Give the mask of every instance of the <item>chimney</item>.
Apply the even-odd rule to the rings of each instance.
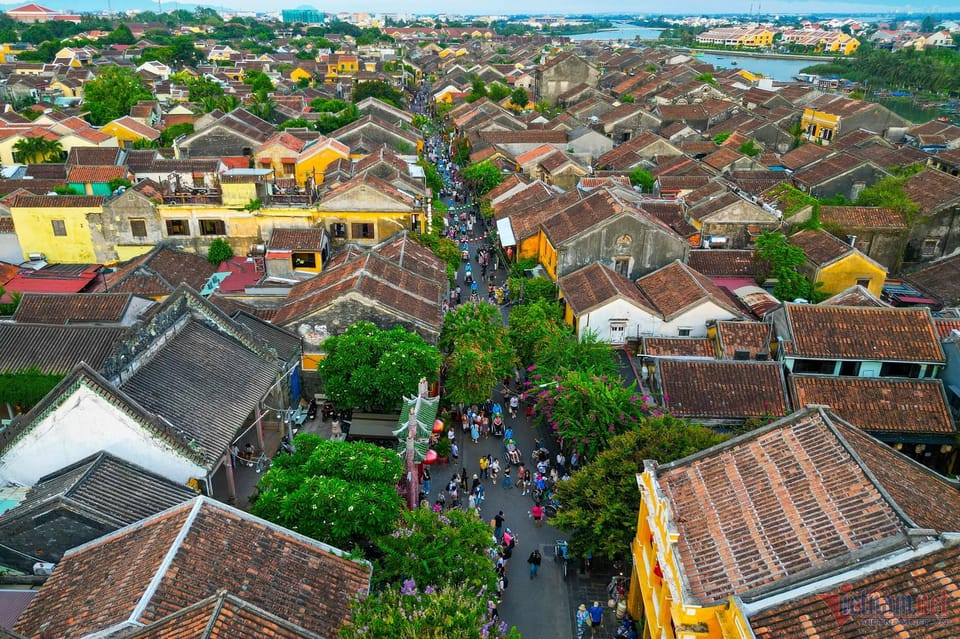
[[[847,236],[849,244],[851,247],[855,247],[855,243],[857,238],[857,235],[849,235]]]

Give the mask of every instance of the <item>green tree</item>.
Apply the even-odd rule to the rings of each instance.
[[[402,507],[402,501],[395,487],[403,472],[403,462],[396,452],[368,443],[325,440],[315,434],[298,434],[294,440],[295,454],[275,457],[271,468],[261,478],[251,512],[257,516],[336,547],[349,548],[386,534],[393,530]]]
[[[421,589],[415,581],[411,579],[398,586],[374,593],[353,603],[351,623],[342,626],[338,635],[339,639],[393,639],[423,637],[467,639],[521,639],[515,627],[507,628],[506,624],[492,618],[492,611],[497,603],[491,598],[458,586],[446,586],[438,589],[428,585]]]
[[[938,24],[936,19],[931,16],[925,16],[922,20],[920,30],[923,33],[929,33],[934,32]]]
[[[0,301],[0,316],[6,316],[13,315],[19,305],[22,295],[20,292],[16,291],[12,292],[7,298],[7,290],[2,286],[0,286],[0,300],[7,300],[5,301]],[[0,402],[7,401],[2,398],[0,394]]]
[[[639,167],[632,170],[630,174],[630,181],[632,185],[641,187],[643,193],[652,193],[656,178],[648,171]]]
[[[499,102],[511,94],[511,92],[508,86],[500,82],[492,82],[487,89],[487,94],[490,99],[494,101]]]
[[[402,511],[396,529],[377,539],[375,543],[383,555],[377,559],[377,570],[373,573],[376,584],[398,583],[406,579],[412,579],[421,584],[429,584],[435,587],[458,586],[471,592],[492,591],[496,584],[495,568],[489,557],[491,538],[489,525],[477,518],[474,513],[453,510],[441,515],[427,508]],[[411,548],[417,549],[415,555],[410,552]]]
[[[265,121],[270,122],[275,114],[276,105],[276,101],[264,91],[260,91],[253,94],[247,106],[247,110],[254,115]]]
[[[464,182],[477,197],[481,197],[500,184],[503,180],[503,176],[499,168],[488,160],[472,164],[463,169],[461,173]]]
[[[510,97],[511,103],[516,110],[523,110],[529,102],[529,94],[523,87],[517,87],[511,92]]]
[[[109,35],[104,38],[107,44],[132,44],[136,42],[136,39],[127,25],[121,22]]]
[[[760,154],[761,150],[755,143],[753,140],[747,140],[739,145],[738,150],[741,153],[750,157],[753,157]]]
[[[439,193],[444,187],[443,181],[439,173],[436,168],[432,163],[421,157],[417,162],[417,165],[423,169],[424,173],[426,186],[431,189],[433,193]]]
[[[643,460],[655,460],[662,464],[668,463],[721,443],[725,438],[704,427],[693,425],[668,415],[641,420],[634,428],[611,439],[609,447],[568,480],[557,484],[557,495],[562,507],[551,523],[571,535],[570,548],[575,555],[581,556],[587,553],[613,560],[622,559],[629,551],[632,540],[635,535],[640,502],[640,493],[637,487],[636,475],[643,471]]]
[[[198,103],[209,98],[216,98],[224,95],[224,90],[221,84],[205,76],[193,78],[187,81],[188,93],[188,98],[190,102]]]
[[[618,368],[609,345],[598,338],[594,332],[585,333],[579,340],[571,331],[561,333],[549,334],[541,345],[534,362],[536,369],[535,375],[539,375],[543,382],[559,378],[569,371],[579,371],[601,377],[605,375],[609,377],[618,375]]]
[[[777,281],[772,293],[779,300],[790,301],[797,299],[806,299],[812,301],[814,289],[811,283],[801,271],[806,259],[804,252],[798,247],[790,245],[785,236],[778,232],[763,232],[756,242],[755,256],[760,262],[762,273],[766,275],[760,282],[769,277]]]
[[[271,79],[264,72],[256,70],[250,70],[245,73],[243,79],[243,83],[252,87],[253,92],[258,93],[267,93],[275,90],[275,87]]]
[[[37,367],[0,373],[0,404],[8,404],[20,408],[24,413],[37,404],[63,379],[63,375],[42,373]],[[11,297],[11,301],[0,305],[0,313],[5,315],[12,314],[20,300],[20,293],[14,293]],[[0,298],[5,292],[0,286]]]
[[[13,149],[16,156],[19,161],[25,164],[31,164],[44,163],[50,161],[57,162],[62,160],[65,155],[65,153],[59,140],[52,140],[39,136],[37,137],[26,137],[19,140],[13,145]]]
[[[124,115],[129,115],[131,107],[139,101],[152,98],[152,94],[139,77],[128,68],[117,66],[106,66],[96,78],[87,82],[84,86],[85,104],[89,111],[89,120],[96,125],[102,125]]]
[[[502,379],[513,374],[516,362],[516,357],[509,340],[506,328],[503,324],[499,308],[486,302],[461,305],[446,315],[440,338],[440,348],[449,354],[446,364],[446,381],[447,397],[453,402],[476,403],[484,401],[489,396],[490,390]]]
[[[471,78],[471,89],[466,95],[465,99],[468,103],[472,103],[486,96],[487,96],[487,88],[482,78],[474,74]]]
[[[508,333],[511,342],[521,365],[528,366],[533,364],[541,351],[549,342],[549,338],[569,332],[563,324],[561,310],[555,301],[541,299],[533,302],[516,306],[511,310]]]
[[[725,131],[715,135],[712,139],[715,144],[721,145],[732,135],[732,131]]]
[[[216,238],[211,241],[208,251],[207,258],[208,262],[214,265],[218,265],[232,258],[234,254],[233,250],[229,243],[223,238]]]
[[[358,103],[370,96],[393,105],[398,108],[403,108],[404,104],[403,95],[400,91],[393,87],[388,82],[376,80],[378,81],[371,81],[359,82],[354,86],[352,98],[354,103]]]
[[[886,177],[880,180],[871,186],[863,189],[856,200],[856,206],[872,206],[890,208],[902,214],[907,224],[911,224],[920,211],[920,206],[911,200],[903,189],[904,182],[918,170],[923,170],[922,165],[914,165],[913,167],[909,167],[900,174]]]
[[[161,132],[160,142],[163,147],[171,147],[175,139],[194,132],[194,127],[193,123],[187,122],[183,122],[169,126]]]
[[[424,341],[422,337],[399,326],[385,331],[365,320],[350,326],[344,333],[327,339],[323,344],[327,356],[318,367],[325,394],[341,407],[358,407],[386,413],[400,406],[403,396],[416,394],[419,380],[424,376],[431,382],[438,380],[440,357],[438,350]]]

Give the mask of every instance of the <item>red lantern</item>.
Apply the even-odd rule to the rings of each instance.
[[[438,419],[434,423],[432,431],[435,435],[441,433],[444,429],[444,424],[442,420]]]
[[[437,461],[438,457],[437,452],[431,449],[426,452],[425,457],[423,463],[427,465],[432,465]]]

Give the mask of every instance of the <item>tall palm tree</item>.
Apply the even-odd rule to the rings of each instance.
[[[270,122],[274,114],[276,103],[274,99],[268,96],[266,92],[261,91],[254,93],[246,109],[263,120]]]
[[[41,163],[49,161],[59,161],[64,156],[64,150],[59,140],[52,140],[41,137],[26,137],[19,140],[14,144],[13,149],[20,162],[26,164]]]

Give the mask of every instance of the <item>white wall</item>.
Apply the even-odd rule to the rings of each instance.
[[[723,320],[738,319],[738,316],[711,302],[706,302],[694,307],[669,322],[664,322],[662,318],[656,315],[651,315],[640,308],[623,300],[616,300],[581,317],[578,329],[578,336],[582,337],[588,330],[596,333],[602,341],[611,342],[609,327],[612,319],[628,319],[625,339],[635,339],[641,336],[656,337],[678,337],[680,328],[690,328],[690,337],[706,337],[706,327],[708,320]]]
[[[190,477],[205,477],[206,471],[161,440],[153,436],[131,418],[84,386],[80,386],[64,403],[38,423],[0,459],[0,485],[9,482],[30,486],[35,484],[40,477],[59,470],[102,450],[139,465],[179,484],[185,484]]]

